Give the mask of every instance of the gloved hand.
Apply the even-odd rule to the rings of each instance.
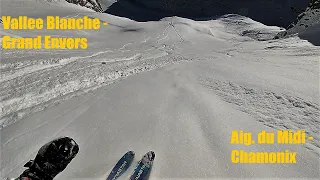
[[[71,138],[67,137],[63,137],[54,140],[48,143],[41,147],[36,156],[34,160],[31,160],[24,165],[24,167],[29,167],[17,178],[20,180],[51,180],[57,175],[64,170],[74,157],[75,157],[79,150],[79,145]]]

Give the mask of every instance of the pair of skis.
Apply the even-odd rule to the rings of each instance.
[[[130,177],[130,180],[147,180],[149,177],[152,167],[153,162],[155,157],[155,153],[152,151],[147,152],[138,163],[136,167]],[[134,151],[130,151],[125,154],[122,157],[116,164],[109,175],[106,180],[115,180],[121,176],[130,166],[132,163],[134,159],[135,154]]]

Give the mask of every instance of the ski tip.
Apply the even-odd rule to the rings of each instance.
[[[134,157],[135,156],[135,152],[133,151],[129,151],[124,155],[130,157]]]

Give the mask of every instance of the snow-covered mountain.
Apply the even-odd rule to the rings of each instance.
[[[217,0],[119,0],[108,8],[105,12],[116,15],[129,18],[140,21],[157,20],[167,16],[177,16],[195,19],[212,19],[212,17],[228,14],[237,14],[252,18],[252,19],[267,25],[274,25],[286,27],[307,7],[308,3],[306,0],[248,0],[244,1],[234,0],[223,0],[225,1]]]
[[[296,21],[291,24],[286,31],[281,32],[274,38],[279,38],[288,37],[295,34],[296,34],[300,35],[298,36],[309,41],[316,45],[320,45],[320,35],[319,37],[320,31],[320,0],[309,0],[309,5],[303,13],[299,14],[299,15],[296,20]]]

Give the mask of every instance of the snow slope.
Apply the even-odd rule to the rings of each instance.
[[[18,9],[18,13],[35,17],[44,17],[52,13],[70,17],[84,16],[97,17],[110,23],[97,31],[51,31],[50,34],[56,36],[81,36],[89,38],[89,47],[86,51],[56,50],[1,50],[1,78],[0,82],[1,114],[1,178],[18,176],[23,170],[24,163],[35,156],[36,152],[43,144],[56,137],[67,135],[73,137],[80,146],[80,152],[63,173],[58,176],[56,180],[75,179],[104,179],[107,173],[122,154],[128,150],[135,150],[138,157],[150,149],[157,153],[151,179],[169,179],[276,178],[281,179],[288,178],[319,179],[319,127],[319,48],[296,36],[278,40],[270,40],[271,36],[282,30],[277,27],[269,27],[245,17],[236,15],[227,15],[215,20],[205,21],[195,21],[177,17],[165,18],[160,21],[140,23],[106,14],[98,14],[86,9],[71,4],[67,6],[41,1],[29,0],[20,5],[17,0],[0,2],[8,5],[1,13],[13,13],[13,9]],[[279,145],[253,146],[230,145],[230,132],[237,129],[256,133],[262,130],[273,131],[280,129],[304,129],[315,139],[304,145]],[[230,150],[239,148],[249,151],[282,151],[286,149],[297,152],[297,164],[289,165],[237,165],[230,162]],[[1,26],[1,35],[10,34],[20,37],[49,34],[45,31],[3,31]]]

